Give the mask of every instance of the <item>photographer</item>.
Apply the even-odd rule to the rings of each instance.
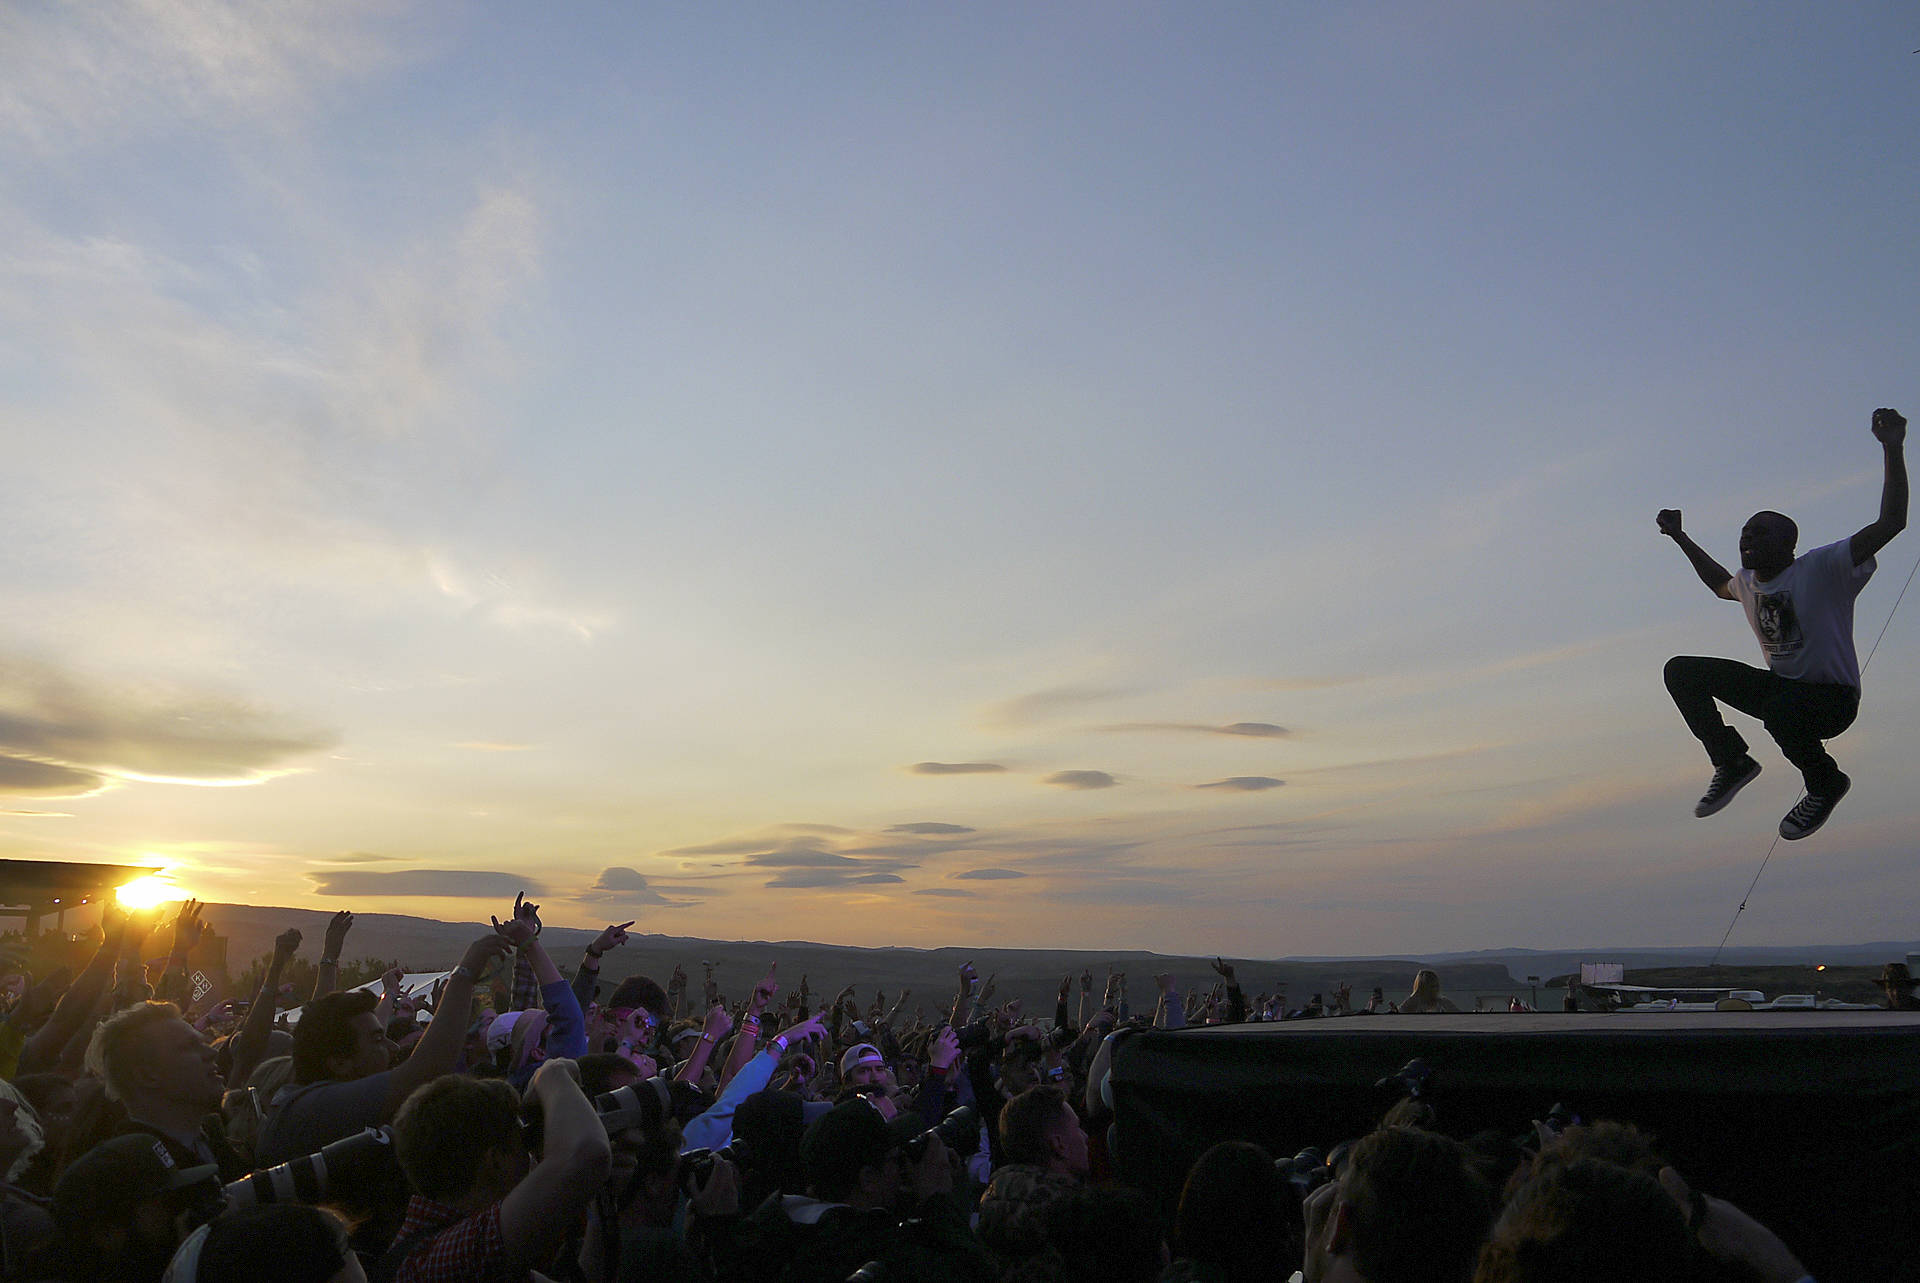
[[[606,1130],[581,1089],[574,1062],[556,1058],[539,1066],[527,1095],[541,1110],[543,1141],[540,1157],[531,1167],[521,1128],[520,1103],[510,1087],[498,1081],[448,1076],[425,1085],[408,1098],[394,1119],[396,1158],[415,1190],[401,1233],[370,1277],[413,1283],[525,1279],[533,1269],[545,1269],[608,1177],[611,1156]]]
[[[721,1276],[728,1283],[778,1279],[785,1283],[841,1283],[868,1262],[881,1262],[891,1278],[927,1283],[986,1283],[996,1277],[991,1259],[968,1229],[965,1209],[955,1195],[953,1163],[938,1135],[927,1135],[917,1158],[911,1158],[901,1134],[864,1099],[852,1099],[838,1105],[810,1125],[800,1146],[811,1197],[790,1196],[760,1209],[753,1218],[762,1232],[754,1252],[728,1263]]]
[[[115,1125],[114,1134],[141,1134],[159,1139],[177,1166],[216,1165],[223,1180],[237,1179],[248,1171],[247,1163],[228,1141],[218,1111],[226,1086],[215,1064],[216,1054],[171,1003],[145,1002],[117,1013],[95,1031],[87,1053],[87,1068],[103,1081],[107,1097],[123,1106],[126,1120]]]
[[[211,1165],[183,1168],[174,1163],[165,1145],[150,1135],[124,1135],[105,1141],[71,1162],[54,1188],[51,1209],[58,1236],[41,1257],[41,1271],[28,1277],[67,1280],[76,1283],[113,1280],[117,1283],[157,1283],[188,1228],[218,1209],[218,1174]]]

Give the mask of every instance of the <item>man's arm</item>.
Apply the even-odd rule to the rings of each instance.
[[[586,946],[585,955],[576,970],[572,986],[577,1001],[583,1010],[594,1000],[600,970],[605,953],[626,943],[629,937],[626,928],[633,926],[633,919],[621,924],[610,924],[595,939]]]
[[[289,929],[276,938],[274,950],[264,970],[260,985],[244,1022],[232,1041],[232,1059],[229,1081],[237,1085],[244,1085],[253,1070],[262,1059],[277,1012],[277,999],[282,972],[297,950],[303,938],[297,929]]]
[[[1850,549],[1853,564],[1857,566],[1871,558],[1906,527],[1908,507],[1908,480],[1903,451],[1907,420],[1895,410],[1883,407],[1874,411],[1871,431],[1884,450],[1884,477],[1880,513],[1877,519],[1851,536]]]
[[[719,1082],[724,1089],[757,1053],[761,1019],[778,989],[775,973],[776,964],[771,964],[766,975],[755,987],[746,1012],[740,1022],[732,1050],[721,1072]]]
[[[1730,600],[1735,598],[1730,586],[1732,574],[1716,561],[1686,534],[1682,527],[1682,513],[1678,510],[1662,510],[1657,515],[1656,520],[1660,533],[1672,539],[1683,551],[1704,584],[1719,597]]]
[[[334,915],[325,931],[322,955],[318,963],[315,988],[311,1000],[316,1000],[337,989],[340,956],[347,935],[353,923],[353,915],[349,911],[341,910]]]
[[[473,942],[444,985],[440,1004],[409,1058],[388,1072],[388,1087],[382,1118],[389,1121],[414,1089],[454,1069],[465,1046],[469,1010],[475,982],[488,965],[505,954],[509,946],[499,935],[491,932]]]
[[[545,1126],[541,1159],[502,1201],[500,1212],[501,1232],[513,1274],[545,1266],[606,1182],[612,1156],[604,1126],[581,1088],[575,1063],[557,1058],[544,1062],[529,1083],[528,1096],[539,1101]]]

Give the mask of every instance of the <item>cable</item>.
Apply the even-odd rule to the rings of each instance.
[[[1716,964],[1740,916],[1747,909],[1747,902],[1765,869],[1780,839],[1776,833],[1747,890],[1739,904],[1721,940],[1709,962],[1710,967]],[[1866,660],[1862,663],[1861,670],[1863,677],[1914,579],[1916,572],[1920,572],[1920,559],[1917,559],[1879,632]]]

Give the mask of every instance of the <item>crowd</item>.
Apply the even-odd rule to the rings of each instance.
[[[925,1020],[877,993],[863,1007],[850,987],[817,1004],[806,982],[784,989],[771,967],[744,999],[729,1003],[710,976],[697,999],[681,967],[664,983],[633,975],[603,993],[598,971],[632,924],[609,925],[565,973],[542,945],[539,907],[521,900],[419,1001],[389,971],[379,992],[335,988],[352,915],[338,914],[326,933],[315,990],[292,1021],[276,997],[301,933],[281,935],[254,998],[193,1013],[185,958],[204,928],[191,901],[156,930],[168,961],[147,966],[150,919],[110,910],[94,957],[76,976],[0,978],[7,1008],[0,1039],[0,1280],[346,1281],[563,1280],[1038,1283],[1284,1279],[1297,1268],[1308,1283],[1746,1278],[1797,1283],[1807,1274],[1779,1238],[1731,1205],[1695,1191],[1631,1125],[1542,1123],[1531,1145],[1450,1139],[1413,1098],[1328,1159],[1276,1159],[1245,1141],[1215,1145],[1194,1163],[1170,1223],[1111,1164],[1109,1059],[1116,1029],[1322,1014],[1243,992],[1225,961],[1207,990],[1184,996],[1173,976],[1156,977],[1153,1011],[1132,1012],[1120,974],[1094,1000],[1092,975],[1063,978],[1053,1011],[1034,1017],[963,966],[950,1007]],[[1437,977],[1424,971],[1405,1000],[1389,1005],[1377,990],[1365,1010],[1444,1010]],[[1344,991],[1322,1009],[1360,1013]]]

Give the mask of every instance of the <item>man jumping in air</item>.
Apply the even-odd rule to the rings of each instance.
[[[1874,555],[1907,525],[1908,485],[1903,446],[1907,422],[1896,410],[1876,409],[1870,429],[1883,448],[1885,472],[1879,517],[1849,538],[1795,557],[1797,526],[1780,512],[1761,511],[1747,521],[1739,538],[1741,572],[1732,575],[1683,532],[1679,510],[1662,510],[1657,516],[1658,529],[1680,546],[1705,585],[1719,597],[1741,602],[1769,666],[1762,670],[1728,659],[1686,656],[1672,658],[1665,667],[1665,683],[1690,730],[1703,743],[1716,770],[1694,812],[1702,818],[1720,811],[1761,769],[1741,735],[1724,722],[1715,700],[1761,720],[1790,762],[1802,771],[1807,792],[1779,824],[1780,837],[1795,841],[1819,829],[1851,785],[1821,743],[1846,731],[1858,714],[1860,669],[1853,638],[1853,601],[1875,571]]]

